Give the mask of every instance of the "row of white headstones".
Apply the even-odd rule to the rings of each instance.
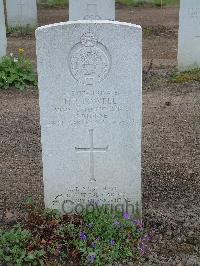
[[[118,208],[132,213],[141,209],[141,122],[142,78],[142,32],[141,27],[133,24],[115,21],[115,9],[113,0],[90,3],[83,7],[83,0],[71,0],[70,5],[70,18],[75,20],[41,27],[36,30],[36,41],[37,63],[39,83],[41,132],[43,169],[44,193],[46,207],[59,209],[63,211],[77,211],[88,205],[100,203],[109,205],[111,209]],[[190,16],[195,17],[196,13],[190,10]]]
[[[179,18],[179,36],[178,59],[178,66],[180,70],[189,69],[200,66],[200,0],[181,0],[180,14]],[[93,20],[115,20],[115,0],[69,0],[69,21],[82,19]],[[6,0],[7,22],[8,27],[25,26],[36,27],[37,23],[37,0]],[[0,58],[6,54],[6,41],[5,18],[4,13],[3,0],[0,0]]]

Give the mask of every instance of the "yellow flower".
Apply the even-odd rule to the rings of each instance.
[[[19,48],[18,50],[19,54],[23,54],[24,53],[24,49],[23,48]]]

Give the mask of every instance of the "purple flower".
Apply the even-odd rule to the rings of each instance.
[[[147,247],[143,242],[142,242],[140,246],[140,252],[142,256],[145,254]]]
[[[133,221],[136,226],[141,230],[145,229],[144,228],[143,224],[141,220],[135,220]]]
[[[147,242],[151,240],[151,236],[150,235],[146,235],[140,238],[142,242],[143,241],[147,241]]]
[[[92,224],[88,224],[87,226],[88,228],[92,228],[93,225]]]
[[[139,224],[140,226],[141,222],[138,218],[138,220],[134,220],[133,223],[138,226]]]
[[[141,243],[140,244],[140,252],[142,256],[144,255],[147,249],[146,241],[147,242],[152,238],[148,235],[144,235],[144,236],[140,238]]]
[[[129,214],[128,213],[124,213],[123,216],[123,218],[127,220],[128,218],[129,220]]]
[[[96,246],[96,242],[94,240],[91,244],[91,245],[94,249]]]
[[[155,224],[151,227],[155,230],[157,229],[157,225]]]
[[[110,243],[113,247],[115,244],[115,240],[111,240]]]
[[[96,241],[99,241],[100,239],[99,235],[96,239]]]
[[[120,225],[121,223],[120,222],[116,220],[115,222],[114,220],[114,225]]]
[[[96,253],[92,253],[92,252],[88,254],[87,259],[88,263],[93,264],[96,258]]]
[[[82,230],[79,234],[80,239],[82,240],[86,240],[87,238],[87,236],[85,232],[83,231]]]

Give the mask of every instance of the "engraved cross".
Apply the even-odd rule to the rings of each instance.
[[[16,4],[20,7],[20,14],[22,21],[23,19],[23,7],[25,4],[23,0],[18,0],[20,1]]]
[[[89,130],[90,146],[90,147],[83,148],[77,147],[75,147],[75,151],[78,152],[86,152],[90,153],[90,181],[96,181],[95,177],[94,164],[94,153],[101,152],[107,152],[108,150],[108,146],[100,148],[96,147],[94,147],[94,131],[95,130],[91,129]]]

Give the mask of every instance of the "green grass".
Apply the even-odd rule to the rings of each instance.
[[[28,26],[26,27],[17,26],[15,27],[7,27],[6,32],[7,30],[7,35],[10,35],[14,34],[18,36],[32,35],[34,33],[35,29]]]
[[[116,3],[118,3],[130,6],[135,6],[147,4],[155,6],[161,6],[161,0],[154,0],[147,2],[146,0],[146,2],[142,0],[116,0]],[[163,0],[162,3],[162,5],[167,5],[178,4],[179,2],[179,0]]]
[[[162,3],[164,5],[175,5],[176,3],[176,5],[180,3],[180,1],[178,0],[163,0]],[[152,1],[153,5],[157,6],[161,6],[161,0],[154,0]]]
[[[41,0],[39,1],[40,5],[44,6],[53,7],[64,7],[68,5],[68,0]],[[142,5],[146,2],[142,0],[116,0],[116,3],[123,4],[129,6],[135,6]],[[179,0],[164,0],[162,1],[163,5],[166,5],[179,4]],[[156,6],[160,6],[161,4],[161,0],[152,0],[150,3],[150,5]]]
[[[173,73],[173,74],[171,78],[172,81],[176,83],[181,83],[191,81],[200,81],[200,68],[195,68],[188,71],[178,72]]]
[[[48,7],[64,7],[68,6],[68,0],[40,0],[39,3],[41,6]]]

